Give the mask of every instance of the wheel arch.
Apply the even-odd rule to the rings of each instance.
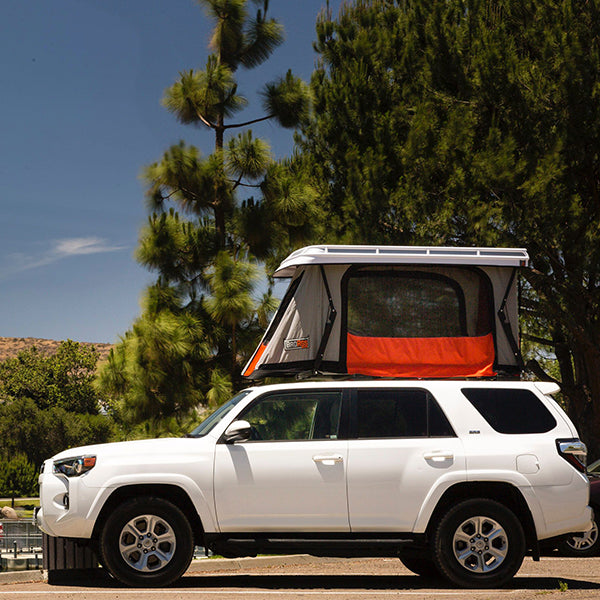
[[[451,507],[464,500],[479,498],[493,500],[502,504],[508,508],[517,516],[523,527],[527,547],[535,560],[539,560],[539,547],[534,520],[526,500],[520,490],[510,483],[481,481],[483,482],[468,482],[458,483],[446,490],[438,502],[429,519],[426,530],[427,537],[431,540],[433,530],[443,514]]]
[[[167,484],[133,484],[119,487],[114,490],[104,503],[95,522],[92,534],[92,539],[97,542],[102,528],[108,517],[117,506],[129,499],[144,496],[164,499],[178,507],[188,519],[194,535],[195,545],[203,545],[204,535],[204,530],[201,519],[192,501],[186,491],[177,485]]]

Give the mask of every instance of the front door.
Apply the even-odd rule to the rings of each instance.
[[[214,485],[217,518],[221,532],[273,531],[290,532],[349,531],[346,485],[348,442],[339,439],[342,408],[342,392],[338,390],[300,390],[291,392],[267,393],[252,404],[236,418],[248,421],[253,428],[253,439],[247,442],[231,444],[217,443],[214,468]]]

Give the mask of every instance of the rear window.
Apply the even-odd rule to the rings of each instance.
[[[496,432],[507,434],[520,434],[545,433],[555,428],[557,424],[555,419],[537,396],[529,390],[508,388],[502,389],[476,388],[463,388],[462,392],[488,423]]]

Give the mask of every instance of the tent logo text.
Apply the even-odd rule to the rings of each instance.
[[[309,337],[294,339],[288,339],[284,340],[284,347],[285,351],[298,350],[302,349],[305,350],[309,348]]]

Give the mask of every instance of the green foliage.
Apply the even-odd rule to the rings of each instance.
[[[300,79],[293,76],[291,71],[288,70],[286,76],[268,84],[263,92],[263,107],[269,115],[273,115],[281,126],[287,128],[294,127],[308,116],[309,106],[309,93],[306,84]]]
[[[145,312],[133,325],[132,329],[110,353],[106,364],[99,372],[97,385],[111,400],[111,408],[118,420],[136,422],[154,418],[158,415],[166,417],[188,412],[202,400],[199,390],[200,367],[211,352],[206,342],[202,323],[191,314],[182,311],[175,298],[172,289],[157,284],[147,292]],[[161,304],[166,300],[167,306]]]
[[[0,469],[4,464],[11,474],[0,474],[0,485],[6,486],[8,476],[15,495],[36,495],[28,482],[29,472],[37,473],[37,467],[47,458],[69,447],[113,441],[117,433],[113,420],[107,415],[99,414],[102,398],[96,391],[93,384],[97,355],[95,350],[71,341],[62,342],[55,355],[44,355],[34,348],[20,353],[16,358],[8,359],[0,363],[0,455],[6,458],[0,462]]]
[[[9,456],[24,454],[31,463],[38,466],[47,458],[70,447],[107,442],[115,439],[117,432],[113,420],[107,415],[76,413],[57,406],[43,409],[39,408],[33,400],[26,398],[22,398],[0,404],[0,455]]]
[[[211,372],[210,389],[207,394],[207,398],[209,407],[217,407],[223,404],[231,398],[233,394],[233,388],[230,377],[217,369],[215,369]]]
[[[56,354],[47,356],[41,353],[35,348],[23,351],[15,358],[8,359],[0,364],[0,402],[14,399],[25,398],[32,399],[39,408],[60,407],[70,411],[93,414],[97,414],[99,408],[98,397],[92,385],[98,355],[94,349],[69,340],[61,343]]]
[[[38,471],[34,465],[30,462],[23,453],[9,457],[0,458],[0,496],[13,499],[17,497],[32,497],[38,495]]]
[[[584,2],[538,0],[526,3],[446,0],[424,1],[361,0],[343,5],[337,20],[324,12],[317,26],[316,49],[321,58],[312,80],[314,112],[298,136],[302,165],[320,194],[335,240],[352,243],[487,245],[528,247],[534,267],[524,272],[527,282],[523,299],[527,309],[527,331],[534,342],[548,342],[543,354],[549,359],[556,356],[569,411],[595,454],[600,451],[600,231],[598,226],[600,213],[600,7],[598,1]],[[540,375],[544,375],[536,362],[530,366]]]

